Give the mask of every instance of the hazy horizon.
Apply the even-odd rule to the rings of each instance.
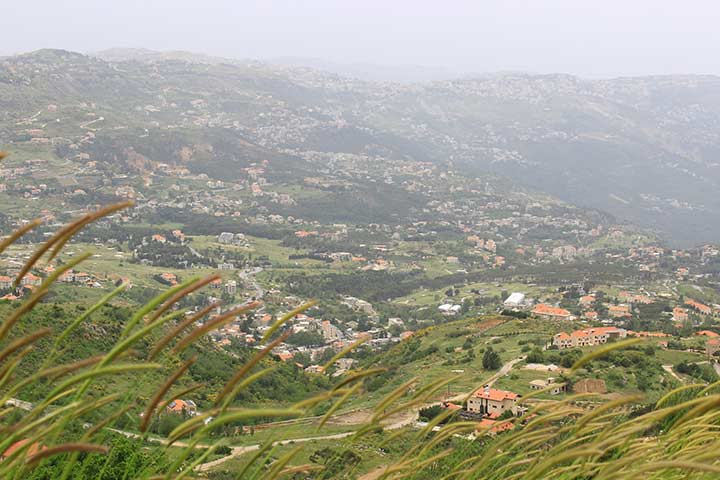
[[[43,0],[30,4],[19,4],[5,14],[4,34],[0,55],[10,55],[45,48],[58,48],[87,53],[113,48],[145,48],[158,51],[181,50],[232,58],[245,58],[272,62],[284,58],[316,60],[338,65],[372,65],[402,68],[420,67],[445,71],[453,75],[505,71],[571,74],[589,78],[667,74],[720,74],[720,57],[714,54],[720,47],[720,35],[714,26],[720,7],[708,1],[639,0],[635,2],[551,0],[536,3],[531,0],[473,2],[453,0],[446,2],[410,1],[382,2],[375,0],[342,3],[323,0],[301,2],[288,0],[233,2],[226,0],[207,0],[201,4],[187,0],[127,1],[109,8],[91,0],[70,0],[62,3]]]

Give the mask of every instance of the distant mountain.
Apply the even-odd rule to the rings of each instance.
[[[77,144],[79,137],[92,131],[97,156],[118,162],[127,161],[128,149],[157,161],[169,163],[187,161],[215,176],[231,176],[238,167],[267,158],[285,166],[287,175],[306,175],[318,167],[308,160],[344,154],[360,162],[364,156],[437,162],[465,172],[493,172],[578,205],[595,208],[660,232],[674,244],[693,244],[720,240],[720,78],[711,76],[676,76],[586,80],[566,75],[496,74],[478,78],[406,84],[359,80],[314,69],[218,59],[195,54],[113,50],[92,57],[64,51],[46,50],[0,59],[0,136],[22,143],[37,135]],[[53,122],[32,118],[39,111],[46,112],[51,104],[58,111]]]
[[[458,77],[459,73],[440,67],[432,67],[416,65],[388,65],[364,63],[339,63],[313,58],[291,57],[279,57],[269,59],[268,63],[272,64],[311,68],[365,81],[410,83],[427,82],[452,79]]]
[[[251,61],[245,61],[196,53],[185,51],[158,51],[146,49],[128,48],[114,48],[90,53],[90,55],[110,62],[118,62],[135,60],[148,62],[169,61],[173,60],[194,63],[214,65],[224,63],[231,64],[254,63]]]

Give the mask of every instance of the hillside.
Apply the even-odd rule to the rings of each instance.
[[[126,172],[150,170],[156,164],[181,165],[214,178],[233,180],[254,163],[269,160],[268,178],[282,180],[316,177],[337,180],[337,167],[347,173],[368,162],[401,167],[407,162],[428,162],[469,175],[497,174],[509,180],[510,190],[522,184],[582,206],[602,210],[661,233],[671,243],[688,245],[717,240],[720,230],[720,201],[715,193],[719,181],[717,128],[720,123],[720,79],[707,76],[629,78],[591,81],[564,75],[539,76],[512,74],[410,85],[359,81],[308,69],[220,59],[181,52],[114,51],[91,57],[64,51],[44,50],[0,60],[0,134],[12,142],[6,148],[30,153],[50,148],[60,159],[87,158]],[[360,188],[358,196],[366,199],[375,193]],[[397,190],[397,183],[384,182],[383,189]],[[361,179],[343,179],[357,185]]]

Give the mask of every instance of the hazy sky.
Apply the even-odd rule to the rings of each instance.
[[[516,70],[539,72],[563,72],[592,77],[665,73],[720,73],[720,0],[302,0],[36,0],[12,2],[12,8],[2,8],[2,36],[0,54],[10,54],[48,47],[88,52],[113,47],[140,47],[163,50],[178,49],[239,58],[314,57],[335,62],[438,66],[461,72]]]

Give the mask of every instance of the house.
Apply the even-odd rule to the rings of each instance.
[[[475,413],[480,413],[492,418],[498,417],[506,411],[510,411],[516,416],[522,413],[518,405],[518,401],[521,397],[520,395],[509,391],[493,389],[489,385],[485,385],[474,393],[468,401],[467,406],[467,411]]]
[[[572,316],[570,312],[562,308],[554,307],[544,303],[536,305],[532,312],[536,316],[548,320],[569,320]]]
[[[675,307],[673,310],[673,321],[676,323],[680,324],[685,323],[688,319],[689,318],[687,309],[679,307]]]
[[[628,336],[647,338],[662,338],[671,336],[663,332],[641,331],[636,332],[628,330],[627,333]]]
[[[456,315],[463,308],[459,305],[447,304],[443,304],[439,306],[438,305],[438,310],[444,315]]]
[[[322,366],[318,365],[311,365],[306,368],[303,370],[307,373],[314,374],[322,374],[324,373],[324,369]]]
[[[594,303],[596,299],[595,296],[591,295],[585,295],[579,298],[579,305],[583,307],[588,307]]]
[[[226,244],[230,244],[234,242],[235,236],[233,233],[229,232],[223,232],[218,235],[217,240],[218,243]]]
[[[685,304],[702,314],[707,315],[711,315],[712,311],[711,307],[689,298],[685,300]]]
[[[632,303],[639,304],[649,305],[654,303],[654,301],[651,297],[644,295],[634,295],[631,300]]]
[[[41,278],[31,273],[27,273],[23,278],[21,281],[21,285],[25,286],[29,285],[34,286],[39,286],[41,283]]]
[[[170,272],[165,272],[160,275],[161,279],[166,282],[172,285],[176,285],[177,283],[177,278],[175,274]]]
[[[566,391],[566,384],[556,384],[554,378],[547,378],[547,380],[538,379],[530,381],[529,383],[531,390],[543,390],[549,387],[553,387],[547,392],[552,395],[556,395]]]
[[[291,360],[294,356],[294,354],[290,352],[285,351],[277,354],[278,359],[284,362],[287,362]]]
[[[85,272],[79,272],[75,274],[74,275],[74,281],[78,283],[85,283],[91,280],[91,275]]]
[[[197,412],[197,405],[191,400],[175,399],[167,405],[166,410],[168,413],[181,414],[195,415]]]
[[[608,308],[608,313],[611,317],[616,318],[625,318],[633,316],[630,311],[629,306],[625,304],[619,305],[610,305]]]
[[[566,332],[560,332],[553,337],[553,345],[561,349],[579,347],[592,346],[607,343],[608,340],[613,339],[626,338],[627,332],[625,329],[613,327],[596,327],[575,331],[568,335]]]
[[[155,234],[151,236],[151,240],[154,242],[162,243],[166,243],[167,241],[166,237],[160,234]]]
[[[352,253],[346,252],[333,252],[328,255],[328,257],[334,261],[339,262],[343,262],[350,261],[353,257]]]
[[[720,351],[720,338],[712,337],[707,339],[706,346],[706,352],[708,357],[715,356],[716,352]]]
[[[13,282],[11,277],[5,276],[0,276],[0,290],[6,290],[12,288]]]
[[[718,333],[711,331],[707,330],[703,330],[695,333],[696,336],[718,337],[720,337],[720,335]]]
[[[237,291],[237,282],[234,280],[230,280],[226,283],[225,288],[225,290],[227,294],[231,295],[235,295]]]

